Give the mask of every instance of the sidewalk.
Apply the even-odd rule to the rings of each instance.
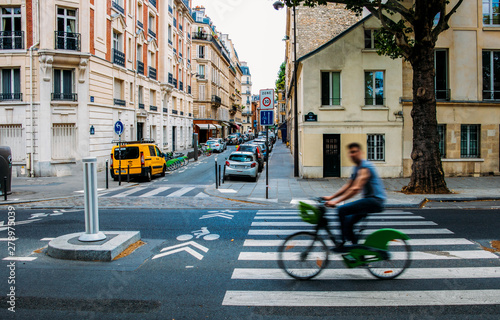
[[[292,204],[298,201],[314,197],[332,194],[344,184],[347,179],[341,178],[303,179],[293,177],[293,158],[288,148],[281,142],[277,140],[269,161],[269,191],[268,199],[266,199],[266,180],[265,169],[261,174],[257,183],[242,180],[234,181],[230,180],[225,182],[219,189],[210,188],[205,191],[212,195],[229,199],[262,202],[273,202],[283,204]],[[484,200],[500,200],[500,177],[488,176],[479,178],[467,177],[450,177],[446,178],[447,185],[454,194],[444,195],[421,194],[415,195],[406,195],[399,191],[408,184],[410,178],[383,178],[388,197],[387,207],[420,207],[426,200],[437,201],[461,201]]]

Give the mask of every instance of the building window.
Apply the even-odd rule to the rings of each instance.
[[[122,50],[123,45],[122,42],[122,34],[115,32],[113,32],[113,63],[119,65],[123,67],[125,66],[125,56]]]
[[[384,71],[369,71],[365,73],[365,105],[384,105]]]
[[[114,82],[114,91],[113,95],[114,99],[114,105],[126,106],[126,103],[124,99],[124,94],[123,89],[124,81],[120,79],[116,79],[115,77]]]
[[[52,129],[52,159],[57,160],[70,160],[75,158],[76,149],[77,145],[76,140],[76,128],[75,124],[53,124]]]
[[[205,85],[199,85],[199,100],[205,100]]]
[[[11,100],[22,100],[22,94],[20,88],[20,69],[1,69],[0,87],[1,89],[0,97],[0,101]]]
[[[73,50],[80,51],[80,35],[77,30],[77,14],[76,10],[72,9],[61,8],[57,8],[57,20],[56,43],[56,49]]]
[[[483,0],[483,24],[486,25],[499,25],[500,23],[500,0]]]
[[[25,143],[26,139],[23,138],[23,129],[21,124],[11,124],[7,125],[3,123],[0,127],[0,146],[8,146],[11,148],[12,160],[15,161],[21,161],[25,160],[25,156],[26,152]]]
[[[205,57],[205,46],[198,46],[198,58],[204,59]]]
[[[441,157],[442,158],[446,158],[446,124],[438,124],[437,128],[438,132],[439,140],[439,150]]]
[[[449,90],[448,85],[448,51],[445,49],[439,49],[434,51],[434,56],[435,78],[435,96],[436,100],[449,100],[450,98]]]
[[[480,125],[461,125],[461,158],[480,158]]]
[[[143,86],[139,86],[138,91],[138,102],[140,110],[141,108],[144,109],[144,103],[143,90]]]
[[[54,71],[53,88],[54,90],[52,94],[52,100],[62,100],[77,101],[77,94],[73,92],[73,70],[65,70],[55,69]]]
[[[367,137],[367,159],[373,161],[384,161],[385,159],[385,138],[383,134],[369,134]]]
[[[321,97],[323,106],[336,105],[341,105],[340,77],[340,72],[321,72]]]
[[[203,65],[198,65],[198,75],[200,79],[205,79],[205,66]]]
[[[483,100],[500,100],[500,51],[483,51],[482,55],[483,67]]]
[[[365,29],[364,32],[364,48],[367,49],[375,49],[375,34],[376,30],[374,29]]]
[[[21,22],[21,8],[17,7],[2,7],[0,11],[0,49],[24,49],[24,43],[22,27]]]

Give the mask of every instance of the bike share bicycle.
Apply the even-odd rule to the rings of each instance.
[[[326,209],[323,199],[315,199],[319,203],[315,206],[303,202],[299,202],[299,215],[303,221],[316,225],[313,232],[302,231],[288,236],[278,250],[278,264],[287,274],[296,279],[305,280],[313,278],[326,268],[329,262],[329,254],[333,253],[325,243],[322,230],[326,231],[327,236],[336,247],[340,246],[341,242],[337,241],[329,228],[326,216]],[[385,228],[376,231],[367,236],[363,244],[357,244],[346,246],[348,252],[342,254],[342,260],[347,268],[365,267],[374,276],[380,279],[393,279],[399,276],[410,266],[411,248],[407,241],[409,237],[402,232],[394,229]]]

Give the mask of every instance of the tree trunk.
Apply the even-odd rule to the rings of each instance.
[[[434,88],[434,46],[417,45],[415,45],[412,57],[409,59],[413,68],[413,105],[411,113],[413,121],[413,149],[411,155],[412,161],[412,170],[410,182],[402,191],[409,193],[422,193],[437,194],[450,193],[447,187],[444,177],[439,149],[439,138],[437,127],[436,102]]]

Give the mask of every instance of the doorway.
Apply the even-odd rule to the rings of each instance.
[[[172,129],[172,151],[173,153],[176,149],[176,126],[173,126]]]
[[[323,177],[340,177],[341,170],[340,169],[340,134],[324,134],[323,137]]]

